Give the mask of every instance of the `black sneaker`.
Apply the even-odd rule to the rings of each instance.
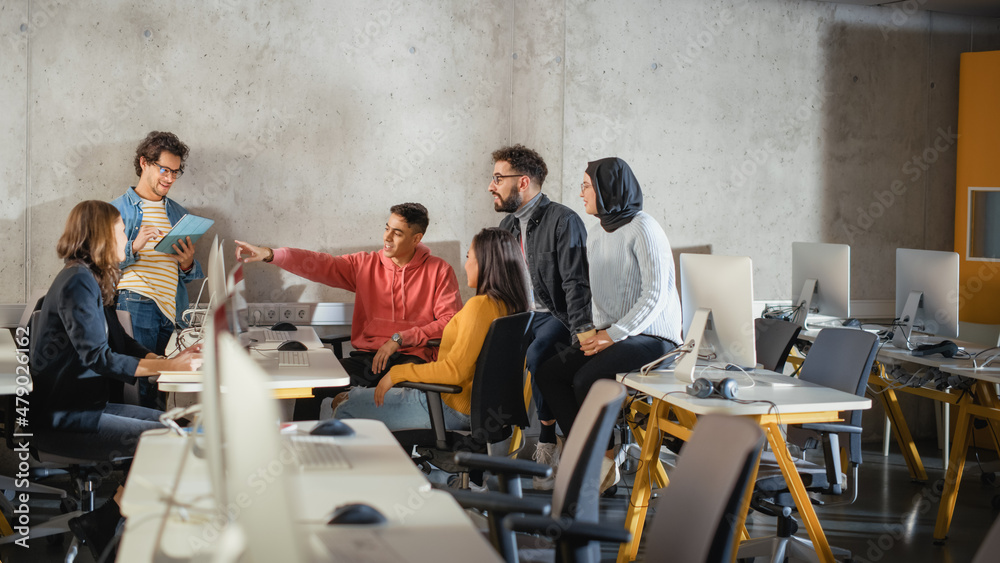
[[[99,560],[107,547],[114,539],[121,516],[118,506],[113,500],[109,500],[97,510],[83,514],[68,521],[68,527],[81,542],[89,547],[95,561]],[[106,561],[114,561],[114,555],[108,557]]]

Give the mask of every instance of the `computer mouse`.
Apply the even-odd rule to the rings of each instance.
[[[858,319],[854,318],[847,318],[842,322],[842,326],[851,328],[862,329],[862,323]]]
[[[304,351],[309,350],[307,346],[301,342],[294,340],[288,340],[283,342],[278,345],[277,350],[282,351]]]
[[[344,422],[338,419],[328,419],[319,422],[310,432],[311,435],[328,436],[353,436],[355,433],[354,429]]]
[[[288,322],[277,322],[271,326],[271,330],[276,331],[290,332],[297,331],[297,327],[293,324]]]
[[[345,524],[361,524],[365,525],[378,524],[382,524],[386,522],[384,515],[372,506],[365,504],[355,503],[340,506],[336,508],[332,517],[328,524],[332,525]]]
[[[919,345],[912,352],[912,356],[926,356],[939,353],[946,358],[951,358],[959,351],[959,347],[952,341],[948,340],[944,340],[938,343]]]

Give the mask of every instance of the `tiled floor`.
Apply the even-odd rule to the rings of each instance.
[[[921,447],[931,481],[927,483],[911,483],[904,463],[898,452],[884,458],[874,444],[867,446],[861,471],[858,501],[852,505],[816,508],[831,544],[852,550],[856,562],[871,562],[954,563],[970,561],[997,513],[991,507],[992,498],[1000,493],[1000,489],[982,483],[976,460],[972,457],[967,465],[949,538],[944,546],[934,546],[932,536],[937,509],[935,483],[944,478],[940,460],[930,444]],[[29,549],[12,546],[0,547],[0,559],[5,563],[54,563],[62,561],[68,540],[64,539],[51,546],[44,538],[30,541]],[[622,526],[631,478],[627,475],[615,498],[602,500],[602,520],[610,525]],[[752,536],[762,536],[773,532],[772,519],[754,514],[749,523]],[[52,500],[33,506],[33,515],[38,518],[58,512],[58,504]],[[617,545],[602,545],[603,561],[613,561],[617,554]],[[76,561],[88,563],[94,560],[85,548]],[[108,483],[102,490],[104,496],[113,492],[114,483]],[[984,458],[995,459],[993,452],[982,452]],[[650,517],[655,517],[655,510],[650,510]],[[525,494],[536,494],[528,488]]]

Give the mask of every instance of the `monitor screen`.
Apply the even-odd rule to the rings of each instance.
[[[910,332],[915,330],[943,337],[959,337],[958,315],[959,301],[959,255],[954,252],[907,249],[896,249],[896,316],[903,329],[894,331],[893,343],[900,347],[911,348],[915,345],[910,340]]]
[[[838,244],[792,242],[792,301],[795,312],[792,321],[804,327],[808,316],[813,313],[833,317],[845,318],[850,316],[850,245]]]
[[[698,354],[707,355],[710,361],[733,364],[750,369],[756,365],[753,304],[752,263],[749,257],[737,257],[690,254],[682,254],[680,258],[681,296],[685,345],[698,346],[697,353],[688,353],[678,360],[675,375],[683,381],[693,381],[693,369]]]

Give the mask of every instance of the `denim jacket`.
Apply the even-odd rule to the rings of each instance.
[[[134,187],[130,187],[123,195],[110,202],[120,211],[123,220],[128,241],[125,260],[119,264],[123,270],[128,266],[135,263],[137,258],[132,249],[132,244],[138,234],[142,221],[141,197],[137,194]],[[177,318],[175,322],[179,322],[181,313],[189,307],[188,295],[186,287],[186,283],[205,277],[199,262],[195,260],[190,271],[186,272],[179,270],[179,279],[176,294],[176,306]],[[165,198],[165,206],[167,215],[171,225],[175,225],[188,211],[179,204],[169,198]]]

